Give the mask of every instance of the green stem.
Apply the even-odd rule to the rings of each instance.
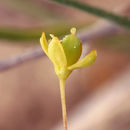
[[[60,88],[61,98],[62,110],[63,122],[64,126],[64,130],[67,130],[67,117],[66,106],[65,93],[65,80],[60,79]]]
[[[55,34],[55,35],[59,36],[63,35],[68,32],[68,31],[70,27],[70,25],[68,26],[64,26],[63,28],[63,24],[55,24],[48,27],[46,27],[42,28],[44,27],[31,28],[25,29],[25,28],[23,29],[15,27],[14,28],[10,27],[0,27],[0,39],[3,39],[17,41],[33,41],[34,43],[34,39],[36,41],[38,41],[41,36],[42,31],[46,31],[46,34],[47,38],[50,38],[49,34],[50,32],[54,32]]]
[[[57,2],[58,2],[58,3],[70,6],[84,11],[100,17],[107,19],[113,22],[122,26],[123,27],[130,29],[130,19],[126,18],[128,17],[123,17],[112,13],[96,7],[92,6],[88,4],[79,2],[74,0],[51,0]]]
[[[27,41],[28,40],[33,41],[39,39],[40,35],[41,37],[41,32],[43,32],[39,30],[25,29],[11,28],[1,28],[0,26],[0,39],[6,39],[10,40],[21,41],[26,40]]]

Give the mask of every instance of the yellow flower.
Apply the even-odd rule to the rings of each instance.
[[[47,42],[46,38],[45,33],[42,33],[42,35],[40,39],[40,42],[43,49],[46,54],[52,62],[54,65],[55,71],[59,79],[60,83],[61,100],[62,108],[63,121],[65,130],[67,130],[67,116],[65,98],[65,81],[69,75],[72,71],[72,70],[80,68],[87,67],[93,64],[96,59],[97,54],[95,50],[92,51],[86,56],[80,60],[79,59],[81,55],[82,51],[82,44],[81,42],[75,34],[76,33],[76,29],[74,28],[71,29],[71,34],[64,37],[63,40],[59,40],[58,38],[51,34],[50,35],[52,39],[49,41],[49,45]]]
[[[72,70],[80,68],[87,67],[93,64],[96,59],[97,54],[95,50],[91,51],[88,55],[83,58],[84,59],[79,60],[80,57],[82,52],[82,44],[80,40],[78,38],[75,33],[76,33],[76,29],[74,28],[71,29],[71,34],[64,37],[63,40],[60,41],[58,38],[51,34],[50,35],[52,39],[51,40],[48,45],[45,34],[43,31],[42,35],[40,39],[40,41],[42,48],[51,61],[53,62],[55,70],[56,73],[59,78],[59,79],[66,80],[66,79],[72,71]]]

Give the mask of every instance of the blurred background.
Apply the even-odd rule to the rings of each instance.
[[[98,55],[96,62],[91,67],[74,71],[67,80],[66,85],[66,99],[67,105],[69,130],[130,130],[130,31],[111,22],[81,11],[49,1],[39,0],[0,0],[0,130],[62,130],[62,120],[59,85],[58,80],[54,72],[53,65],[40,49],[39,39],[42,32],[46,32],[48,40],[49,38],[49,33],[62,37],[63,35],[68,34],[71,27],[77,27],[78,35],[83,42],[84,49],[82,54],[85,55],[91,50],[96,48]],[[123,16],[130,17],[130,0],[123,0],[83,0],[81,1],[105,10],[110,11]],[[32,56],[25,62],[24,60],[27,56]],[[33,52],[37,49],[37,53],[33,53]]]

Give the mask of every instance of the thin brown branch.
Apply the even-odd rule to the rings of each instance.
[[[41,48],[38,47],[37,49],[34,49],[30,51],[28,51],[24,53],[14,57],[6,59],[2,61],[0,61],[0,71],[4,71],[10,69],[23,63],[29,61],[34,60],[43,56],[44,56],[44,53]]]

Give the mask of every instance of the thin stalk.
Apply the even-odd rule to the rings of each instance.
[[[64,5],[70,6],[74,8],[80,9],[81,10],[92,14],[98,16],[109,20],[115,23],[120,25],[125,28],[130,29],[130,19],[129,19],[126,17],[120,16],[115,14],[111,12],[106,11],[102,9],[98,8],[88,4],[79,2],[80,1],[72,0],[52,0],[50,1],[54,1]]]
[[[67,117],[66,106],[65,93],[65,80],[60,79],[60,90],[61,98],[62,110],[63,122],[64,126],[64,130],[67,130]]]

